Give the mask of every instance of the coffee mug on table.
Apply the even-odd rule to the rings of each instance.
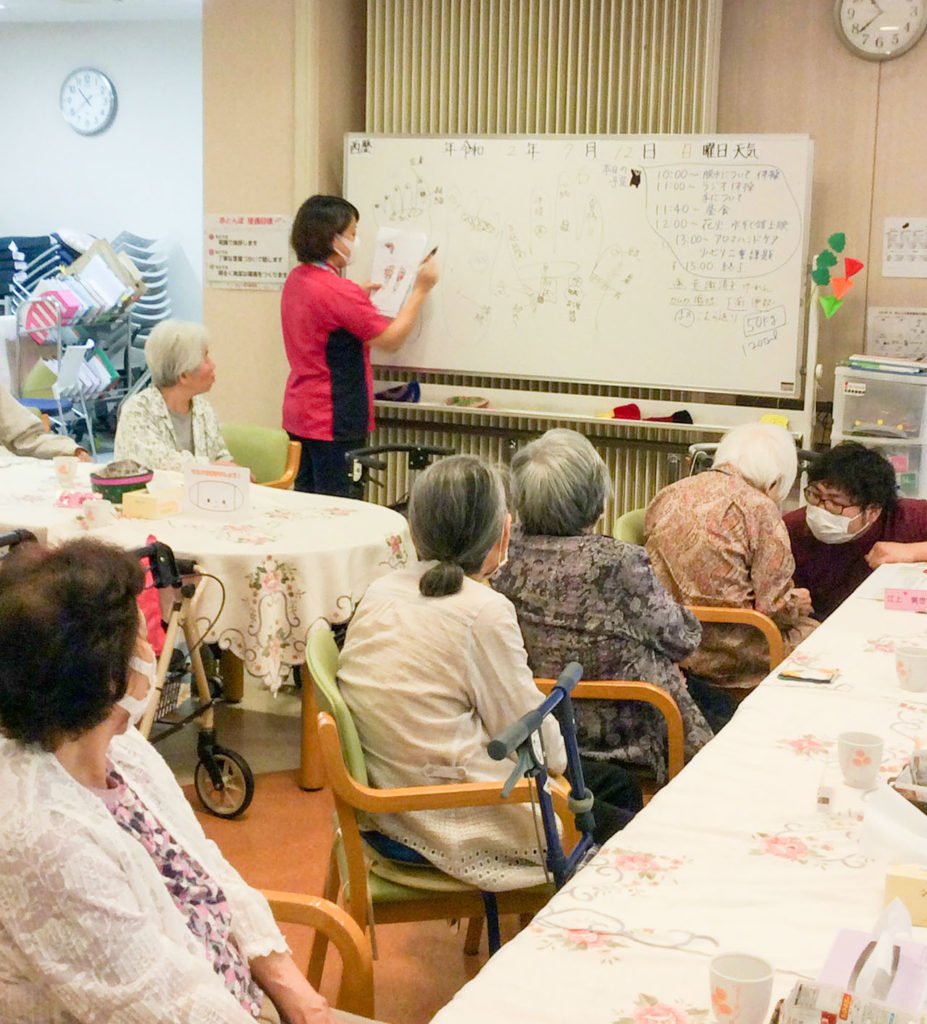
[[[76,475],[79,459],[75,456],[60,455],[53,458],[53,465],[58,485],[63,488],[70,487],[74,483]]]
[[[883,741],[879,735],[863,732],[843,732],[837,738],[839,764],[846,784],[852,787],[871,790],[876,784],[882,759]]]
[[[721,953],[710,961],[710,990],[713,1015],[718,1024],[764,1024],[771,999],[774,969],[768,962],[754,955],[739,953]]]
[[[902,689],[919,692],[927,690],[927,648],[910,644],[895,646],[895,657],[897,676]]]

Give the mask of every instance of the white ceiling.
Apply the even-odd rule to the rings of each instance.
[[[0,24],[19,22],[53,22],[116,21],[138,20],[152,21],[186,19],[197,20],[201,17],[201,0],[0,0]]]

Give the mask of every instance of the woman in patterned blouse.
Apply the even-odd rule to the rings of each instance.
[[[712,731],[688,690],[677,664],[697,647],[700,637],[699,622],[667,593],[653,572],[644,549],[593,532],[611,487],[606,466],[589,441],[575,431],[555,428],[519,450],[512,461],[512,490],[519,526],[512,532],[508,563],[492,577],[491,584],[514,603],[532,671],[538,677],[555,677],[569,660],[582,663],[586,679],[645,680],[666,689],[678,703],[683,718],[686,755],[691,756],[711,738]],[[574,705],[581,751],[585,757],[605,762],[622,762],[644,767],[662,781],[666,770],[665,722],[655,709],[639,702],[579,701]]]
[[[734,428],[721,439],[711,470],[676,481],[658,493],[648,509],[645,522],[646,546],[657,574],[674,598],[686,604],[755,609],[771,617],[780,626],[787,654],[815,628],[809,591],[794,586],[795,563],[780,507],[792,488],[798,470],[795,441],[783,427],[754,421]],[[688,669],[714,686],[744,690],[757,684],[769,671],[768,647],[761,633],[747,626],[711,623],[705,627],[701,645],[688,662]]]
[[[4,1020],[54,1024],[106,1021],[110,1024],[238,1024],[279,1021],[278,1008],[292,1024],[329,1024],[330,1010],[294,964],[263,895],[248,887],[205,835],[167,765],[133,726],[147,706],[155,664],[135,602],[144,578],[137,562],[120,550],[87,537],[53,549],[23,544],[0,563],[0,868],[0,1004]]]

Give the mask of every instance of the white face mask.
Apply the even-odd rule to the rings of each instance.
[[[144,697],[138,698],[127,693],[116,702],[115,706],[123,709],[128,713],[130,725],[137,725],[142,719],[149,706],[151,695],[153,691],[156,671],[156,665],[155,661],[148,662],[136,656],[132,656],[129,661],[129,668],[145,677],[148,681],[149,687]]]
[[[333,243],[333,249],[338,255],[342,257],[345,266],[352,265],[354,258],[356,249],[359,243],[357,235],[352,239],[348,238],[342,234],[334,236]]]
[[[850,525],[864,513],[861,512],[852,518],[832,513],[820,506],[814,506],[808,505],[806,509],[806,522],[809,529],[815,538],[824,543],[831,544],[840,544],[854,540],[862,534],[872,524],[867,524],[860,530],[854,533],[849,532]]]

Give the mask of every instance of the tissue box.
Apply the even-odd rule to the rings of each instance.
[[[927,947],[910,939],[902,939],[897,942],[899,952],[897,967],[883,1002],[914,1014],[919,1013],[927,988]],[[818,980],[820,985],[841,989],[845,991],[852,989],[865,959],[867,946],[873,942],[874,936],[868,932],[846,929],[838,932]]]
[[[914,783],[910,765],[906,765],[899,774],[891,783],[892,788],[902,796],[921,810],[927,812],[927,786],[921,786]]]
[[[872,1000],[863,1000],[846,992],[841,988],[806,982],[797,982],[779,1009],[779,1024],[835,1024],[839,1021],[848,1024],[922,1024],[923,1018],[920,1013],[906,1012],[896,1007]]]
[[[886,876],[885,891],[885,903],[887,904],[894,898],[900,899],[909,912],[914,926],[927,926],[927,869],[914,865],[890,865]]]
[[[124,494],[122,500],[122,513],[123,517],[146,519],[160,519],[180,513],[183,501],[183,487],[169,489],[153,494],[143,490],[130,491]]]

